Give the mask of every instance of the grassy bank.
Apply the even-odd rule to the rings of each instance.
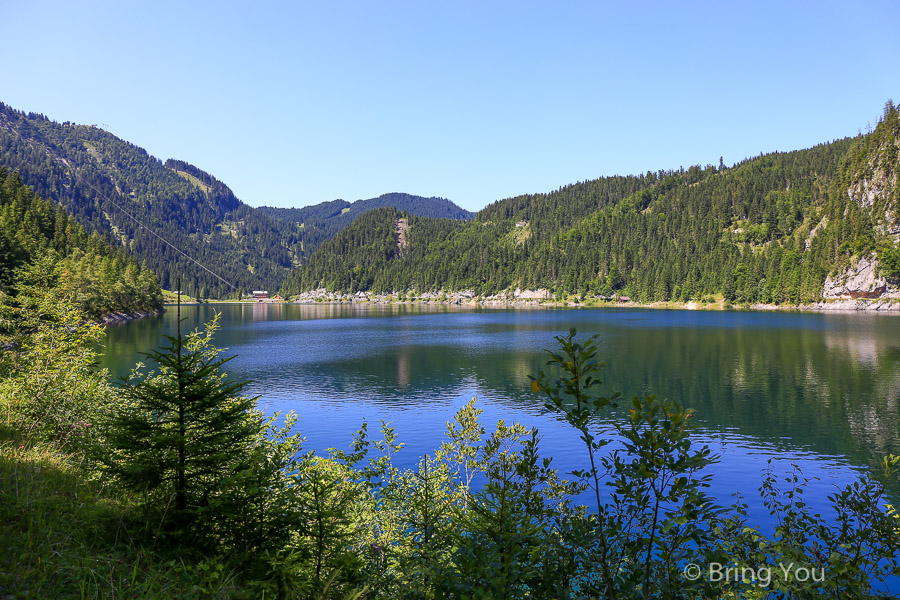
[[[86,476],[83,455],[77,452],[65,452],[51,445],[31,443],[9,427],[0,429],[0,597],[6,599],[31,598],[139,598],[144,599],[201,598],[223,598],[241,596],[228,569],[219,561],[204,561],[202,557],[182,555],[147,542],[147,533],[135,518],[133,500]]]

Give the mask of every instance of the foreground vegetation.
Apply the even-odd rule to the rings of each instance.
[[[599,396],[595,341],[578,342],[572,330],[549,357],[548,372],[533,377],[532,390],[582,435],[585,467],[565,480],[540,453],[540,434],[517,424],[500,423],[486,431],[473,400],[456,414],[441,445],[410,469],[397,468],[395,458],[404,446],[384,422],[375,436],[364,423],[348,451],[333,450],[325,457],[304,450],[295,416],[266,417],[223,372],[225,361],[210,340],[216,325],[170,338],[152,355],[154,370],[141,366],[115,388],[94,367],[93,345],[102,331],[86,321],[69,289],[34,275],[49,266],[40,261],[17,272],[16,301],[4,300],[0,365],[0,596],[46,598],[633,598],[888,597],[900,574],[900,517],[887,505],[884,484],[899,460],[888,456],[878,477],[866,476],[832,495],[833,515],[812,514],[802,500],[805,481],[799,472],[782,481],[770,471],[759,489],[778,526],[765,532],[748,522],[743,503],[723,508],[705,493],[718,458],[691,440],[691,410],[654,396],[629,399]],[[595,416],[615,403],[630,407],[629,415],[611,434],[597,431]],[[740,570],[743,575],[717,579],[704,569],[714,564]]]

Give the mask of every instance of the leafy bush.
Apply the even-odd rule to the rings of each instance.
[[[48,253],[17,270],[15,296],[0,295],[0,396],[4,396],[8,414],[8,421],[27,436],[63,446],[86,435],[95,421],[99,408],[108,401],[111,391],[103,375],[93,369],[97,346],[103,335],[102,328],[88,321],[72,294],[61,283],[61,267],[52,254]]]

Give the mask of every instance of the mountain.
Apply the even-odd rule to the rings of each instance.
[[[253,208],[241,202],[224,183],[193,165],[172,159],[165,162],[97,127],[56,122],[0,104],[0,164],[19,173],[23,182],[64,208],[86,230],[123,249],[157,273],[164,287],[174,287],[180,277],[184,290],[204,297],[232,295],[239,289],[279,289],[289,294],[322,287],[336,291],[473,290],[480,294],[545,289],[557,294],[627,295],[641,301],[702,299],[721,294],[729,301],[797,304],[825,298],[900,296],[896,283],[900,273],[898,205],[898,110],[889,102],[874,132],[801,150],[760,155],[730,167],[709,165],[623,177],[608,177],[563,187],[553,192],[499,200],[472,216],[446,200],[397,194],[351,203],[339,200],[301,209]]]
[[[302,240],[302,259],[311,256],[320,245],[334,237],[338,232],[352,223],[362,214],[378,208],[393,208],[417,216],[456,220],[466,220],[474,218],[474,213],[463,209],[447,199],[435,197],[425,197],[401,193],[388,193],[372,199],[360,200],[351,203],[344,200],[336,200],[300,208],[283,208],[263,206],[258,210],[271,217],[299,227]]]
[[[900,255],[895,258],[898,228],[898,151],[900,135],[897,109],[889,102],[875,131],[868,135],[826,143],[810,149],[761,155],[730,167],[712,165],[626,177],[609,177],[567,186],[551,193],[516,197],[492,203],[467,222],[428,219],[390,209],[368,212],[329,241],[285,281],[284,294],[322,288],[332,291],[456,291],[468,289],[483,294],[542,288],[560,294],[628,295],[639,301],[704,299],[720,293],[728,301],[797,304],[822,299],[825,279],[846,277],[864,259],[886,284],[881,294],[889,292],[900,271]]]
[[[222,297],[253,289],[278,289],[293,267],[303,262],[315,249],[368,209],[394,205],[413,214],[460,219],[472,215],[445,199],[392,194],[352,203],[336,201],[300,209],[253,208],[241,202],[223,182],[187,162],[171,159],[164,161],[96,126],[54,122],[39,114],[20,112],[0,103],[0,165],[19,172],[24,182],[43,197],[57,202],[91,233],[95,232],[111,243],[118,244],[157,273],[164,288],[175,289],[180,278],[182,290],[203,297]]]
[[[171,160],[164,163],[140,148],[94,126],[55,122],[33,113],[25,114],[0,104],[0,164],[18,171],[25,182],[43,197],[59,203],[90,232],[94,232],[123,247],[157,273],[164,287],[173,288],[180,277],[183,289],[204,297],[231,294],[237,290],[279,285],[293,264],[293,249],[300,242],[289,225],[273,219],[240,202],[226,186],[208,174],[184,162]]]
[[[460,207],[449,200],[437,197],[425,197],[402,193],[388,193],[372,199],[360,200],[351,203],[344,200],[336,200],[300,208],[282,208],[263,206],[258,209],[273,217],[300,224],[321,223],[324,229],[332,228],[336,232],[354,220],[363,213],[376,208],[390,207],[418,216],[459,220],[468,220],[473,218],[475,214]]]

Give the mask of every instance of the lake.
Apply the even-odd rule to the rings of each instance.
[[[551,456],[561,473],[586,466],[586,454],[577,434],[543,407],[542,399],[530,390],[529,374],[537,374],[547,363],[543,349],[556,347],[555,337],[577,327],[580,339],[598,333],[601,359],[608,363],[602,374],[604,394],[620,391],[626,397],[655,393],[696,409],[696,437],[722,455],[711,492],[728,504],[736,491],[743,494],[755,522],[770,524],[756,492],[769,458],[783,474],[797,464],[806,476],[816,477],[805,498],[815,508],[826,506],[825,497],[891,452],[900,454],[900,315],[626,309],[478,309],[454,306],[222,304],[182,307],[185,329],[199,327],[217,311],[223,315],[215,343],[237,357],[226,365],[231,377],[252,381],[248,389],[268,412],[295,410],[307,449],[348,448],[353,434],[365,419],[376,434],[379,420],[391,421],[405,447],[396,458],[403,467],[439,447],[447,420],[473,396],[484,411],[482,421],[489,432],[500,418],[540,429],[542,455]],[[144,352],[160,344],[160,335],[175,332],[176,313],[173,306],[165,315],[109,326],[102,365],[115,375],[125,375]],[[603,416],[607,423],[617,415],[612,410]]]

